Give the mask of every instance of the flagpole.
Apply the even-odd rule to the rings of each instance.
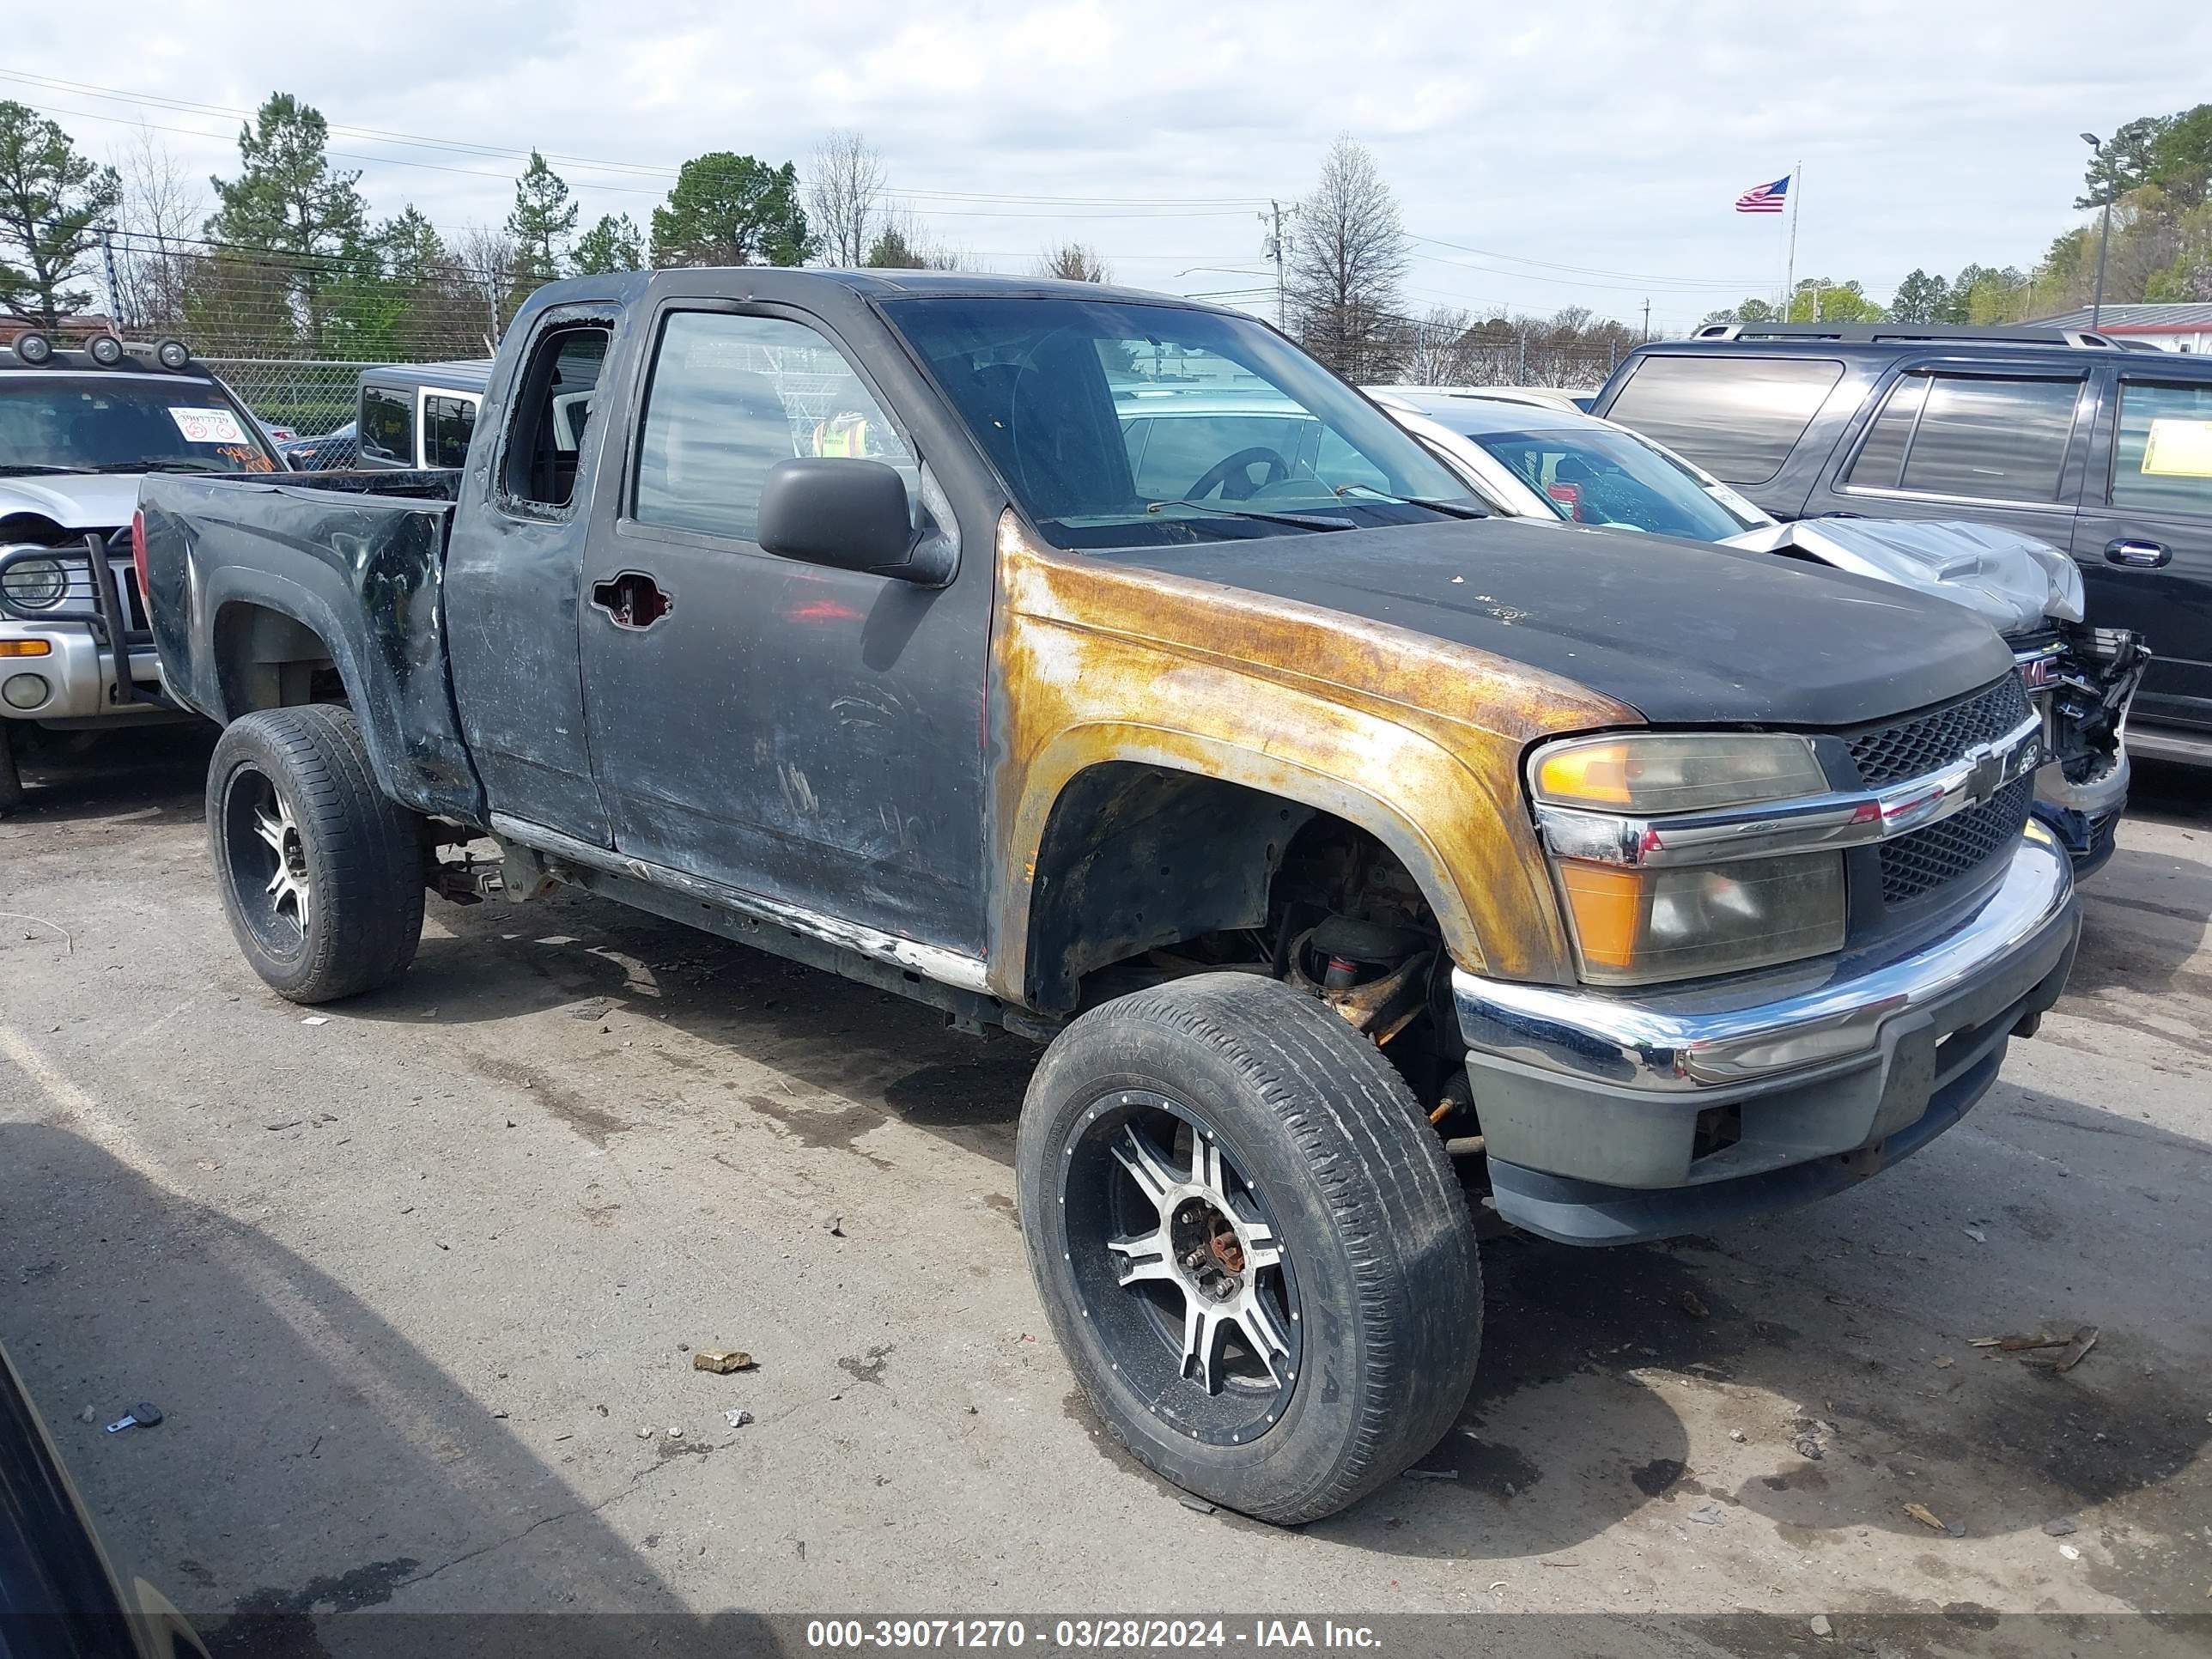
[[[1782,319],[1789,322],[1794,304],[1794,265],[1799,202],[1801,198],[1802,163],[1801,159],[1793,170],[1789,196],[1790,204],[1790,225]]]

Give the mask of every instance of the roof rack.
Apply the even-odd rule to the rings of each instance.
[[[2086,330],[2022,327],[1988,328],[1954,325],[1736,323],[1705,325],[1690,337],[1698,340],[1796,339],[1857,343],[1916,343],[1955,342],[1996,346],[2044,347],[2053,346],[2106,349],[2125,349],[2123,341],[2100,332]]]
[[[14,358],[15,365],[25,368],[86,367],[100,369],[118,369],[134,360],[132,367],[147,366],[170,373],[195,372],[204,376],[185,342],[171,336],[155,342],[125,341],[106,329],[94,331],[72,348],[42,329],[20,328],[12,339],[0,345],[0,353]]]

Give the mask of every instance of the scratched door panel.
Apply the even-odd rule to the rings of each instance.
[[[505,450],[489,443],[474,444],[444,573],[444,609],[455,702],[490,808],[606,846],[611,830],[588,754],[578,650],[578,582],[587,541],[586,507],[591,500],[601,448],[593,432],[575,449],[555,451],[548,424],[548,453],[566,457],[557,474],[528,477],[526,466],[505,466],[510,450],[530,448],[538,424],[550,422],[555,398],[596,375],[611,342],[611,313],[601,307],[554,307],[542,315],[518,387],[502,387],[484,416],[488,433],[513,422],[517,441]]]
[[[673,311],[665,319],[639,436],[630,511],[588,550],[581,650],[592,750],[621,851],[733,886],[927,942],[973,952],[981,950],[982,727],[989,580],[988,550],[943,591],[766,555],[750,538],[760,483],[776,460],[818,453],[884,459],[916,481],[915,458],[868,390],[823,337],[799,321],[726,308]],[[631,589],[608,585],[638,577],[658,597],[624,611]]]

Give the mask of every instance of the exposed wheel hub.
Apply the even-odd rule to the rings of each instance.
[[[1230,1301],[1243,1290],[1246,1260],[1242,1240],[1234,1224],[1219,1208],[1202,1199],[1192,1198],[1178,1206],[1170,1225],[1177,1261],[1191,1287],[1218,1301]]]

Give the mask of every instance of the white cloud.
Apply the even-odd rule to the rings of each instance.
[[[86,55],[78,22],[52,9],[15,20],[4,76],[40,75],[210,107],[185,110],[0,78],[0,93],[50,111],[92,151],[106,152],[140,115],[200,172],[229,171],[235,116],[275,88],[297,93],[347,126],[659,168],[714,148],[800,162],[828,127],[858,126],[885,153],[894,185],[917,191],[1112,198],[1079,205],[914,197],[938,236],[988,264],[1019,269],[1048,242],[1074,235],[1101,247],[1124,281],[1188,292],[1261,283],[1259,205],[1305,191],[1332,137],[1347,130],[1373,147],[1416,234],[1540,264],[1419,243],[1413,298],[1549,310],[1576,302],[1632,318],[1648,294],[1662,326],[1780,281],[1783,226],[1729,210],[1739,191],[1805,161],[1798,270],[1889,288],[1912,266],[2030,262],[2069,222],[2086,154],[2075,133],[2196,101],[2212,49],[2212,9],[2187,0],[2138,0],[2094,12],[2008,3],[1644,4],[1589,0],[1575,6],[1334,3],[939,3],[927,8],[413,3],[300,10],[110,0],[101,31],[131,51]],[[412,200],[444,227],[503,217],[514,167],[506,160],[345,133],[336,139],[380,215]],[[586,210],[648,215],[666,176],[562,163]]]

